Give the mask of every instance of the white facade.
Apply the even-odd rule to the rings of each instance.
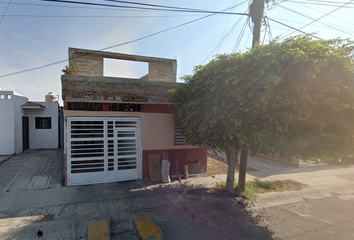
[[[0,91],[0,155],[17,154],[22,152],[22,121],[23,111],[20,105],[27,102],[29,99],[12,91]]]
[[[0,90],[0,155],[20,154],[23,150],[23,129],[22,118],[28,116],[28,121],[29,148],[58,148],[58,103],[44,102],[36,102],[45,108],[24,108],[22,105],[28,102],[28,98],[25,97],[12,91],[8,91]],[[36,129],[35,123],[36,117],[51,117],[51,129]]]
[[[44,108],[25,109],[25,116],[29,116],[29,148],[34,149],[49,149],[58,148],[58,114],[59,106],[57,102],[51,103],[53,102],[34,102],[46,107]],[[51,129],[36,129],[36,117],[51,117]]]

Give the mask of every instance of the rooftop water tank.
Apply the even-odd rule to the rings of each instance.
[[[58,96],[53,93],[54,92],[50,92],[46,95],[45,96],[45,102],[50,102],[55,103],[53,102],[58,102]]]

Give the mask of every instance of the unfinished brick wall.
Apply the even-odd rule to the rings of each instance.
[[[168,90],[175,88],[182,83],[162,82],[154,82],[144,81],[137,79],[128,79],[120,78],[102,77],[80,76],[66,75],[62,75],[62,96],[64,101],[69,102],[113,102],[117,103],[124,102],[149,103],[172,103],[171,95]]]
[[[141,80],[149,81],[168,82],[176,82],[177,62],[176,60],[141,56],[116,53],[101,51],[86,50],[84,49],[69,48],[69,63],[70,67],[74,66],[78,66],[79,70],[77,75],[85,76],[89,76],[102,77],[104,69],[104,58],[118,59],[123,60],[135,61],[142,62],[147,62],[149,65],[148,69],[149,73],[141,78]]]
[[[78,74],[78,75],[89,76],[93,76],[102,77],[103,75],[103,56],[100,56],[93,53],[87,53],[77,52],[70,48],[69,49],[69,65],[70,67],[77,66],[79,67]]]

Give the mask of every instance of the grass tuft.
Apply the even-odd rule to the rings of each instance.
[[[245,191],[241,192],[238,191],[238,185],[236,182],[234,185],[234,189],[238,196],[242,197],[242,198],[251,200],[252,199],[256,199],[258,195],[258,194],[262,193],[271,192],[276,192],[287,191],[300,190],[306,186],[298,182],[291,180],[281,180],[271,181],[265,180],[263,181],[259,179],[255,179],[254,181],[250,181],[246,182],[246,184]],[[214,190],[219,192],[224,190],[225,186],[226,186],[226,182],[220,182],[215,185]]]

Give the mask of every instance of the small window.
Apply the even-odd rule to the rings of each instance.
[[[51,129],[51,117],[36,117],[35,120],[35,128],[38,129]]]
[[[182,128],[175,125],[175,140],[174,138],[175,145],[182,145],[187,144],[186,141],[184,132]]]
[[[0,99],[5,99],[5,95],[1,94],[0,97]]]
[[[7,95],[7,99],[11,99],[13,97],[10,95],[11,94]]]
[[[83,102],[69,102],[68,106],[68,110],[72,110],[87,111],[102,111],[102,103]]]
[[[121,103],[109,103],[109,111],[123,111],[136,112],[140,112],[141,106],[140,104]]]

